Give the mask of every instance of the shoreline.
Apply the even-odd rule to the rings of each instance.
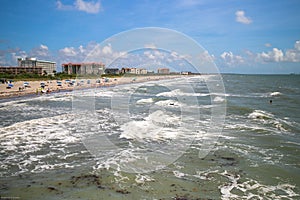
[[[64,80],[58,80],[61,82],[61,86],[58,85],[56,80],[40,81],[19,81],[13,82],[14,86],[10,89],[7,89],[7,84],[0,84],[0,100],[10,99],[14,99],[20,97],[24,97],[34,95],[39,96],[45,94],[49,88],[50,93],[70,92],[74,90],[89,89],[94,88],[105,87],[109,87],[126,84],[146,82],[179,78],[189,76],[189,75],[161,75],[157,76],[150,76],[122,77],[110,78],[88,79],[75,79],[76,83],[73,85],[71,85]],[[24,82],[28,82],[30,87],[24,87]],[[44,89],[41,88],[40,83],[45,83]],[[20,88],[24,88],[21,91]],[[100,82],[96,83],[100,80]]]

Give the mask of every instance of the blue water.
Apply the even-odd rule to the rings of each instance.
[[[0,197],[19,197],[23,199],[300,199],[300,160],[299,156],[300,144],[300,77],[296,75],[222,75],[226,94],[216,94],[207,87],[207,82],[216,80],[214,75],[205,75],[198,77],[192,77],[103,88],[58,93],[36,97],[24,97],[0,101],[0,153]],[[214,119],[219,119],[216,127],[211,127]],[[222,114],[226,114],[225,121],[222,121]],[[224,106],[226,110],[221,109],[213,110]]]

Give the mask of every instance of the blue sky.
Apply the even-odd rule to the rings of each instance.
[[[16,66],[16,58],[29,56],[56,61],[59,67],[62,62],[81,61],[89,50],[106,39],[117,33],[135,28],[148,27],[159,27],[173,29],[189,36],[205,48],[216,64],[221,72],[244,73],[300,73],[300,0],[294,0],[174,0],[170,1],[164,0],[133,0],[127,1],[117,0],[1,0],[0,25],[0,66]],[[109,51],[105,47],[106,53],[116,53],[113,46],[109,46]]]

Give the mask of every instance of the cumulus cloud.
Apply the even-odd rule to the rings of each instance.
[[[64,48],[59,50],[59,52],[60,54],[65,56],[72,57],[77,55],[77,53],[74,47],[66,47]]]
[[[214,55],[211,55],[207,52],[209,51],[203,51],[202,53],[198,54],[197,58],[199,59],[201,64],[204,64],[213,62],[214,58],[215,59]]]
[[[248,17],[245,16],[245,11],[241,10],[237,10],[239,11],[236,11],[235,16],[236,14],[236,21],[244,24],[248,24],[252,23],[252,20]]]
[[[79,0],[75,0],[74,4],[72,5],[67,5],[63,4],[60,0],[57,0],[56,4],[56,8],[60,10],[76,10],[81,11],[92,14],[96,14],[100,12],[102,8],[101,5],[100,0],[96,1],[91,1]]]
[[[112,54],[113,50],[112,52],[112,48],[111,44],[107,44],[109,45],[104,46],[102,50],[103,54],[109,55],[107,54]]]
[[[262,62],[300,62],[300,41],[296,41],[294,45],[294,48],[290,49],[288,49],[284,52],[283,50],[277,48],[273,48],[271,51],[259,53],[257,55],[256,60]]]
[[[300,41],[296,41],[294,45],[294,48],[292,49],[288,49],[286,52],[285,56],[285,60],[289,62],[300,62]]]
[[[37,59],[56,61],[59,70],[62,63],[75,62],[103,62],[106,66],[115,67],[134,67],[142,65],[157,66],[160,64],[165,64],[172,68],[176,69],[180,68],[181,71],[190,69],[186,60],[190,59],[192,55],[182,55],[174,51],[168,52],[160,50],[156,48],[150,48],[143,51],[132,52],[128,53],[119,51],[112,46],[111,44],[101,45],[95,42],[91,42],[86,45],[81,45],[77,47],[71,46],[64,47],[58,50],[51,51],[46,44],[41,44],[27,52],[19,48],[9,48],[4,50],[0,50],[0,66],[17,66],[17,58],[34,57],[39,58]],[[246,50],[243,54],[237,55],[229,51],[225,51],[217,58],[205,51],[193,57],[200,60],[199,64],[208,63],[215,61],[225,66],[232,67],[251,64],[287,62],[300,63],[300,40],[295,42],[293,47],[285,50],[275,47],[265,52],[253,52]]]
[[[245,61],[243,57],[239,55],[234,55],[233,53],[229,51],[230,52],[223,52],[220,56],[225,64],[228,66],[237,66],[241,64],[245,63]]]
[[[73,62],[83,62],[83,60],[87,57],[89,52],[92,52],[95,47],[96,47],[97,43],[92,42],[90,43],[84,47],[85,46],[81,45],[78,47],[65,47],[61,49],[58,50],[57,61],[58,63]]]
[[[0,50],[0,66],[17,66],[17,58],[22,57],[26,57],[28,56],[27,53],[19,48],[9,48],[5,50]]]
[[[41,59],[45,59],[50,57],[50,53],[48,47],[45,45],[42,44],[38,47],[36,47],[32,49],[29,55],[32,57],[39,57]]]
[[[39,59],[44,60],[48,59],[52,60],[52,58],[51,54],[47,45],[41,44],[41,45],[30,50],[29,53],[19,48],[11,48],[4,50],[3,49],[0,53],[0,66],[17,66],[17,58],[34,57],[38,58]]]
[[[60,63],[77,62],[101,62],[105,64],[105,65],[109,65],[112,62],[117,58],[122,57],[126,58],[126,53],[120,51],[114,50],[111,44],[107,44],[103,46],[95,42],[91,42],[85,46],[81,45],[78,47],[65,47],[59,50],[58,49],[57,63],[62,64]]]
[[[86,2],[82,0],[76,0],[75,5],[76,8],[81,11],[84,11],[88,13],[92,13],[94,14],[99,12],[101,7],[100,6],[100,1],[96,2]]]
[[[175,59],[174,54],[174,52],[173,52],[170,54],[167,52],[153,48],[151,48],[151,50],[144,51],[143,55],[147,58],[153,60],[158,61],[156,62],[161,62],[172,58],[169,57],[171,57]]]
[[[285,61],[290,62],[300,62],[300,51],[295,49],[290,49],[286,51],[285,57]]]
[[[294,46],[295,50],[300,51],[300,41],[296,41]]]
[[[73,5],[65,5],[59,0],[56,2],[56,8],[60,10],[70,10],[74,9]]]
[[[272,51],[267,52],[263,52],[259,54],[258,55],[258,59],[259,57],[262,61],[267,62],[279,62],[284,60],[284,55],[282,51],[282,50],[275,48],[273,48]]]

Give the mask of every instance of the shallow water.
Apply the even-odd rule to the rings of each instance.
[[[0,102],[1,121],[0,126],[0,197],[18,197],[25,199],[181,199],[300,199],[300,160],[299,156],[300,144],[300,77],[295,75],[223,75],[226,94],[218,94],[208,90],[206,83],[214,79],[214,75],[205,76],[136,84],[52,94],[47,96],[17,98]],[[221,134],[208,131],[215,116],[213,110],[226,104],[226,117]]]

